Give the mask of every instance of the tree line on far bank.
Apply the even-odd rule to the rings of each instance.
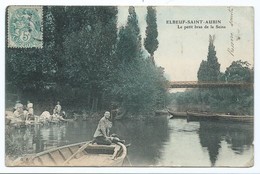
[[[253,115],[254,99],[254,92],[253,88],[240,88],[229,87],[225,88],[220,88],[206,89],[206,88],[187,90],[182,93],[177,93],[171,94],[172,104],[177,110],[182,111],[187,111],[187,110],[212,112],[221,113],[239,114],[246,115]],[[216,56],[216,53],[214,43],[215,36],[210,36],[207,60],[203,60],[201,63],[197,74],[198,82],[233,82],[254,83],[254,70],[248,62],[240,60],[233,61],[230,66],[226,68],[225,72],[220,72],[220,65]]]
[[[129,7],[128,12],[129,12],[126,25],[118,28],[117,21],[118,7],[97,7],[93,6],[83,7],[48,6],[50,7],[44,7],[43,24],[43,49],[38,49],[6,48],[6,105],[11,106],[16,101],[11,99],[11,94],[16,94],[21,101],[25,103],[28,100],[32,101],[36,107],[36,113],[40,113],[45,110],[51,111],[56,102],[60,101],[65,110],[72,110],[76,112],[86,111],[87,112],[96,112],[120,108],[131,115],[146,114],[152,113],[155,109],[159,109],[165,106],[167,91],[167,82],[164,76],[163,68],[155,66],[153,55],[159,44],[157,38],[158,34],[156,20],[156,9],[153,7],[147,7],[147,20],[146,37],[143,42],[140,33],[137,14],[134,7]],[[143,53],[142,43],[147,50],[150,56],[147,56]]]

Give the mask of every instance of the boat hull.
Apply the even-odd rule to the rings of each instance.
[[[218,119],[215,114],[202,113],[188,112],[187,113],[187,120],[190,121],[196,121],[211,120],[216,120]]]
[[[81,142],[83,143],[78,143],[70,145],[60,147],[45,151],[32,156],[28,156],[15,160],[10,166],[122,166],[125,158],[127,154],[127,150],[125,146],[121,143],[109,145],[100,145],[92,144],[89,142]],[[78,150],[87,143],[89,144],[81,151]],[[68,161],[68,159],[75,153],[78,155],[76,155]],[[115,149],[119,150],[116,152],[118,154],[115,155]],[[113,154],[115,157],[113,159]]]
[[[162,110],[156,110],[155,113],[156,116],[166,115],[170,114],[166,111]]]
[[[218,119],[219,120],[232,121],[247,122],[254,122],[254,117],[252,116],[246,116],[230,115],[218,114],[216,115]]]
[[[190,121],[194,121],[211,120],[227,121],[231,121],[246,122],[252,122],[254,121],[254,117],[252,116],[245,116],[233,115],[217,114],[198,113],[192,112],[187,112],[187,120]]]
[[[185,118],[186,120],[187,116],[187,113],[185,112],[178,112],[168,111],[168,112],[171,116],[170,120],[171,119],[178,118]]]

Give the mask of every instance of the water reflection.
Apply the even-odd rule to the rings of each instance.
[[[187,122],[186,119],[172,119],[174,120],[169,120],[169,124],[168,122],[170,132],[169,133],[170,137],[169,138],[164,144],[163,148],[161,149],[162,153],[159,163],[156,165],[165,166],[207,166],[209,165],[208,158],[208,154],[201,147],[198,135],[198,131],[200,126],[199,122]]]
[[[33,139],[32,143],[35,147],[35,152],[37,153],[42,151],[45,150],[44,147],[44,140],[43,135],[45,134],[41,134],[40,127],[39,125],[36,125],[33,130]]]
[[[253,140],[253,124],[248,123],[228,122],[216,122],[218,123],[211,121],[201,121],[199,131],[198,130],[201,146],[207,148],[212,166],[215,166],[216,161],[218,157],[219,151],[221,147],[221,141],[226,141],[230,146],[230,147],[234,152],[238,154],[242,154],[244,150],[248,150],[252,146]]]
[[[134,166],[146,166],[153,165],[157,164],[160,158],[161,154],[161,150],[163,143],[169,139],[168,119],[156,118],[152,120],[136,120],[131,122],[130,125],[128,121],[120,122],[115,122],[115,126],[114,132],[118,133],[120,137],[125,137],[127,142],[131,142],[131,146],[128,150],[129,158]]]
[[[136,120],[114,121],[111,132],[126,140],[126,143],[132,143],[128,150],[128,156],[134,166],[149,166],[153,165],[166,166],[223,166],[227,165],[234,166],[242,166],[253,157],[253,124],[208,121],[194,122],[188,122],[184,119],[178,119],[168,120],[165,116],[152,119],[144,120]],[[93,134],[97,126],[98,120],[91,120],[83,121],[82,120],[63,124],[52,124],[42,126],[38,125],[31,127],[20,129],[11,129],[11,134],[10,142],[15,143],[16,150],[5,149],[7,154],[15,154],[19,156],[23,154],[32,153],[37,153],[55,147],[85,141],[92,140]]]

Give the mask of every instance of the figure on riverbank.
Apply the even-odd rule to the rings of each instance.
[[[109,135],[110,133],[110,129],[112,126],[112,122],[108,119],[110,119],[110,112],[106,111],[104,115],[100,120],[98,124],[97,128],[94,134],[94,139],[93,143],[101,144],[106,145],[111,145],[113,143],[122,142],[120,143],[125,143],[125,141],[124,140],[120,140],[115,134]]]
[[[58,101],[56,106],[55,107],[53,111],[53,115],[60,115],[61,111],[61,106],[59,101]]]
[[[17,100],[14,108],[15,109],[14,113],[13,117],[14,115],[14,121],[20,121],[25,120],[24,112],[23,107],[24,106],[20,103],[19,99],[18,102]]]
[[[23,110],[23,106],[19,100],[17,100],[15,105],[14,108],[14,112],[17,111],[22,111]]]
[[[33,103],[32,103],[29,101],[27,101],[27,110],[28,112],[26,121],[27,120],[33,120],[34,118],[34,112],[33,107]]]
[[[50,113],[51,112],[45,111],[40,115],[39,120],[43,122],[47,121],[51,121],[52,119],[52,117]]]

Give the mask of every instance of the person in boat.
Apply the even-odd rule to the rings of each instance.
[[[122,142],[120,143],[125,143],[125,141],[124,140],[120,140],[117,136],[118,135],[112,134],[111,136],[109,135],[110,131],[111,126],[112,128],[112,122],[108,119],[110,119],[110,112],[106,111],[104,114],[104,115],[100,120],[98,124],[97,128],[94,134],[94,138],[93,143],[95,143],[103,145],[111,145],[113,143]]]
[[[29,101],[27,101],[27,111],[28,111],[27,115],[27,119],[25,120],[33,120],[34,118],[34,112],[33,107],[33,103],[32,103]]]

